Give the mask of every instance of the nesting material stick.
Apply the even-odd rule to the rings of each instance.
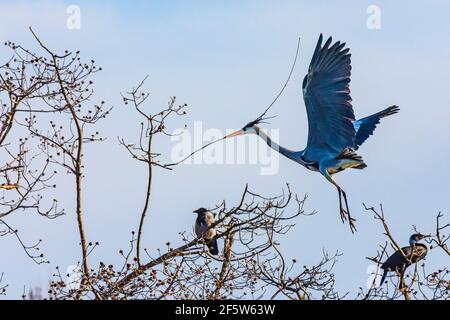
[[[183,159],[179,161],[174,163],[164,165],[167,167],[172,166],[173,166],[177,165],[183,162],[187,159],[192,156],[199,151],[200,151],[213,144],[217,142],[221,141],[225,139],[225,137],[222,138],[214,141],[213,141],[192,152],[192,153]]]
[[[284,91],[292,76],[297,60],[300,46],[300,42],[301,38],[298,39],[297,47],[294,60],[292,65],[287,79],[279,92],[274,99],[265,110],[258,118],[258,119],[262,119],[266,114],[269,110],[275,103]],[[166,164],[165,167],[168,167],[177,165],[183,162],[187,159],[192,156],[196,153],[217,142],[224,140],[226,137],[225,135],[223,138],[213,141],[196,150],[189,155],[183,159],[177,162],[169,164]],[[267,118],[267,117],[263,119],[265,119],[274,118],[272,117]]]

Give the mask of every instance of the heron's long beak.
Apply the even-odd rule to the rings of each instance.
[[[241,130],[238,130],[232,133],[225,136],[224,139],[225,139],[237,136],[242,135],[244,134],[244,130],[240,129]]]

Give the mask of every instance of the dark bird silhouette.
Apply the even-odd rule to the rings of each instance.
[[[195,227],[194,227],[196,235],[203,238],[209,249],[209,251],[212,255],[216,255],[219,253],[218,250],[217,239],[215,238],[216,234],[215,228],[209,228],[215,221],[215,217],[211,212],[204,208],[199,208],[193,212],[198,214],[195,223]]]
[[[273,149],[290,159],[302,165],[307,169],[321,173],[325,178],[337,188],[339,199],[340,213],[342,221],[348,219],[352,233],[356,229],[351,218],[345,191],[335,181],[333,175],[348,168],[363,169],[367,166],[362,158],[355,152],[374,131],[381,118],[395,114],[400,110],[397,106],[391,106],[382,111],[362,119],[356,120],[351,101],[349,84],[351,72],[351,63],[349,49],[345,47],[345,43],[337,42],[333,44],[330,36],[322,47],[323,36],[321,34],[317,43],[309,68],[302,85],[303,96],[306,108],[308,121],[308,136],[306,148],[300,151],[293,151],[279,145],[270,139],[257,125],[269,118],[264,118],[265,112],[254,121],[250,122],[241,129],[226,136],[228,138],[245,134],[256,134],[264,140]],[[342,197],[345,203],[345,210],[342,204]]]
[[[428,250],[427,246],[417,242],[429,236],[427,236],[420,234],[414,234],[410,236],[409,242],[410,246],[404,247],[402,249],[404,255],[398,250],[393,254],[383,263],[381,267],[384,271],[380,284],[381,285],[383,284],[387,275],[388,271],[393,271],[398,273],[402,276],[408,266],[421,260],[427,255]]]

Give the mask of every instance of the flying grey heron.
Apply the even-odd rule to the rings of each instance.
[[[308,138],[306,148],[300,151],[293,151],[283,147],[272,141],[258,125],[265,120],[264,116],[268,109],[259,117],[242,128],[224,137],[228,138],[245,134],[256,134],[267,142],[269,146],[288,158],[302,165],[310,170],[319,172],[338,189],[340,212],[342,221],[348,220],[352,232],[356,230],[353,219],[350,215],[346,193],[336,182],[333,175],[348,168],[363,169],[366,165],[361,157],[355,152],[374,131],[381,118],[397,113],[400,109],[396,106],[391,106],[382,111],[356,121],[351,101],[349,85],[351,72],[351,63],[349,49],[345,48],[345,43],[337,42],[332,45],[331,36],[322,47],[322,33],[318,40],[307,74],[304,78],[302,87],[308,120]],[[345,210],[342,204],[342,197],[345,202]]]
[[[202,237],[207,245],[211,254],[216,255],[218,254],[218,250],[217,239],[215,238],[216,234],[216,230],[214,228],[210,228],[215,221],[215,217],[211,212],[204,208],[199,208],[193,212],[198,214],[195,223],[194,229],[197,237]]]
[[[410,246],[402,248],[403,254],[398,250],[393,254],[383,263],[381,267],[384,271],[380,284],[381,285],[383,284],[388,272],[391,271],[397,272],[402,275],[405,271],[408,266],[421,260],[427,255],[428,250],[427,246],[417,242],[429,236],[427,236],[420,234],[414,234],[410,236],[409,242]]]

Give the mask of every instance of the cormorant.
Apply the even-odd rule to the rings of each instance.
[[[427,246],[417,242],[429,236],[427,236],[420,234],[414,234],[410,236],[409,242],[410,246],[404,247],[402,249],[404,255],[398,250],[392,255],[383,263],[381,267],[384,271],[382,278],[380,282],[380,286],[383,284],[388,272],[393,271],[403,274],[408,266],[421,260],[426,256],[428,250]]]

